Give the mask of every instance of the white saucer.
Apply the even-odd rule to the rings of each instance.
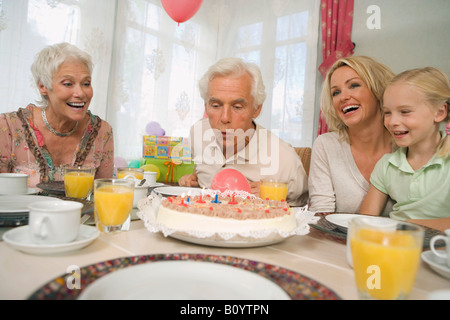
[[[3,239],[7,244],[16,249],[23,252],[35,255],[49,255],[72,251],[85,247],[98,237],[100,233],[95,227],[80,225],[80,231],[78,237],[73,241],[69,243],[59,244],[53,244],[45,245],[32,243],[29,234],[29,225],[16,228],[10,230],[3,235]]]
[[[194,195],[200,195],[203,189],[190,187],[172,186],[168,186],[166,187],[159,187],[152,190],[160,194],[164,197],[177,196],[181,196],[182,194],[189,195],[187,194]]]
[[[148,188],[153,188],[165,186],[165,185],[164,183],[156,182],[157,183],[148,186]]]
[[[439,290],[431,292],[428,296],[428,300],[450,300],[450,290],[448,289],[441,289],[443,290]]]
[[[10,196],[25,195],[29,195],[36,194],[40,192],[40,189],[36,188],[28,188],[26,193],[13,195]],[[0,193],[0,195],[8,196],[10,194],[4,194]]]
[[[30,195],[0,195],[0,213],[20,213],[29,212],[28,205],[33,202],[42,201],[54,201],[52,200],[60,201],[64,200],[57,198],[48,196]]]
[[[350,222],[353,218],[362,217],[368,219],[376,225],[383,226],[387,227],[388,225],[393,227],[397,225],[398,221],[385,217],[375,216],[370,216],[358,214],[341,214],[335,213],[337,214],[330,214],[325,216],[325,219],[330,222],[337,226],[342,232],[347,232],[348,227]]]
[[[450,269],[446,264],[443,258],[437,256],[431,251],[426,251],[421,254],[422,259],[430,266],[431,270],[432,269],[439,274],[444,277],[448,279],[450,279]]]
[[[28,188],[27,193],[25,194],[29,195],[36,194],[40,192],[41,190],[37,188]]]

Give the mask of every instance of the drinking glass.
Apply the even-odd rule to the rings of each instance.
[[[404,222],[385,224],[379,223],[369,217],[359,217],[351,220],[349,232],[351,251],[353,266],[358,293],[361,299],[378,299],[383,300],[406,299],[414,285],[420,261],[420,255],[423,247],[424,229],[420,226]]]
[[[95,173],[95,168],[71,167],[66,167],[64,170],[64,181],[65,193],[66,197],[76,198],[83,199],[88,199],[92,192]]]
[[[288,185],[286,182],[273,179],[269,179],[265,180],[261,180],[260,187],[260,198],[264,200],[268,199],[269,200],[276,200],[280,201],[282,200],[286,200],[287,195],[288,191]]]
[[[135,184],[133,180],[123,179],[96,179],[94,182],[94,208],[96,225],[99,230],[106,233],[122,231],[128,231],[130,224],[130,219],[133,206],[133,197]]]
[[[135,177],[136,179],[141,180],[144,178],[144,169],[140,168],[133,168],[123,167],[117,169],[117,179],[122,179],[129,175],[131,175]]]

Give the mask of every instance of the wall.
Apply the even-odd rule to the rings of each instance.
[[[450,38],[448,33],[449,29],[450,1],[446,0],[355,0],[353,32],[352,39],[356,44],[355,55],[368,55],[388,65],[396,73],[415,67],[433,66],[441,69],[450,76]],[[372,14],[367,12],[368,6],[375,5],[380,8],[380,29],[370,30],[366,25]]]

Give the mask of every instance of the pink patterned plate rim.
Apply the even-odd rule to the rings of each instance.
[[[147,263],[152,263],[160,261],[199,261],[223,264],[238,268],[255,273],[272,281],[283,289],[292,300],[339,300],[341,299],[333,290],[314,280],[291,270],[278,266],[242,258],[227,256],[203,254],[155,254],[120,258],[106,261],[94,264],[81,268],[80,289],[69,289],[66,283],[72,283],[73,276],[71,273],[62,275],[52,280],[33,293],[28,299],[33,300],[76,300],[83,290],[97,279],[111,272],[132,266]]]

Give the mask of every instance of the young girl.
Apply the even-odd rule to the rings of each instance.
[[[372,173],[370,180],[371,184],[369,191],[363,202],[361,209],[361,214],[379,215],[389,196],[396,202],[390,215],[391,218],[409,221],[442,229],[450,228],[450,126],[449,122],[450,86],[448,77],[442,72],[434,68],[428,67],[406,71],[396,76],[386,88],[383,98],[384,126],[388,129],[399,149],[391,154],[387,154],[380,159]],[[443,121],[445,127],[445,131],[440,131],[440,126]]]

